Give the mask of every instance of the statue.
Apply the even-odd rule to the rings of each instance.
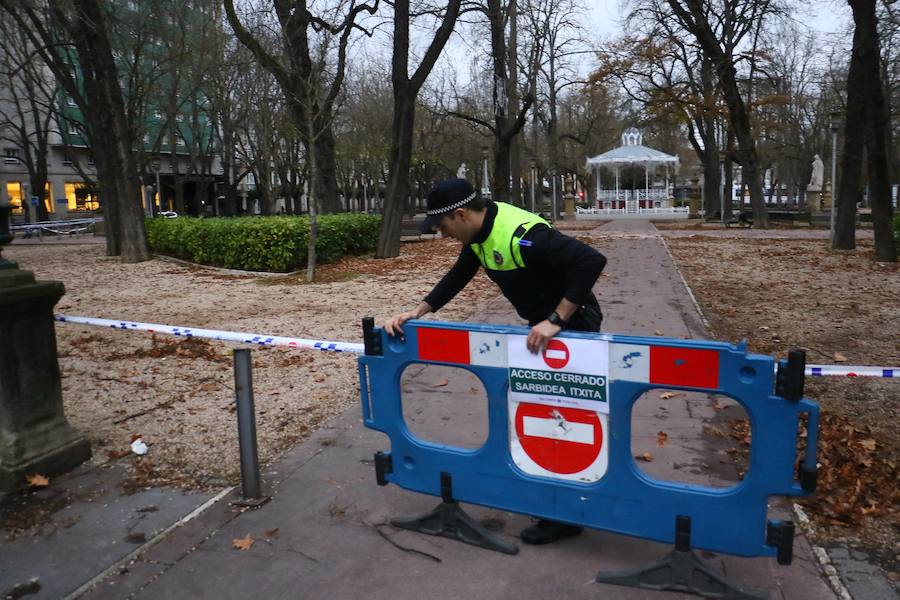
[[[465,179],[467,174],[467,170],[466,163],[462,162],[459,167],[456,173],[457,178],[464,179]]]
[[[815,154],[812,164],[812,173],[810,182],[807,188],[808,191],[821,191],[823,183],[824,166],[818,154]]]

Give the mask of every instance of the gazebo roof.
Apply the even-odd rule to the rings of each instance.
[[[656,165],[661,164],[676,164],[680,161],[677,156],[669,155],[655,149],[642,145],[642,134],[635,128],[629,128],[622,134],[622,146],[604,153],[587,159],[587,167],[613,167],[632,164]]]

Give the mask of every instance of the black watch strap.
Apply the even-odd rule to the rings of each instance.
[[[567,320],[564,320],[559,314],[555,311],[546,319],[551,323],[560,327],[564,327],[567,323]]]

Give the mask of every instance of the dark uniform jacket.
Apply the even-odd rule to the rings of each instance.
[[[486,269],[486,273],[499,287],[521,317],[533,325],[546,319],[557,307],[563,297],[580,306],[585,305],[593,307],[599,315],[599,304],[591,289],[606,265],[606,258],[595,249],[542,223],[532,226],[518,242],[524,267],[507,270]],[[488,202],[483,227],[469,244],[464,245],[456,262],[424,300],[436,311],[452,299],[474,277],[481,263],[473,248],[474,244],[483,244],[491,233],[498,210],[497,203]],[[566,327],[576,329],[582,327]]]

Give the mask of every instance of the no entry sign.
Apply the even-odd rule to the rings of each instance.
[[[594,482],[605,476],[608,460],[608,445],[605,441],[608,421],[608,342],[601,340],[567,339],[551,339],[542,353],[532,355],[527,349],[524,336],[508,336],[509,409],[510,453],[514,464],[527,474],[586,483]]]
[[[516,465],[523,471],[529,474],[588,483],[596,481],[605,474],[608,454],[604,443],[607,415],[595,411],[520,402],[516,404],[515,414],[511,416],[511,455]]]

